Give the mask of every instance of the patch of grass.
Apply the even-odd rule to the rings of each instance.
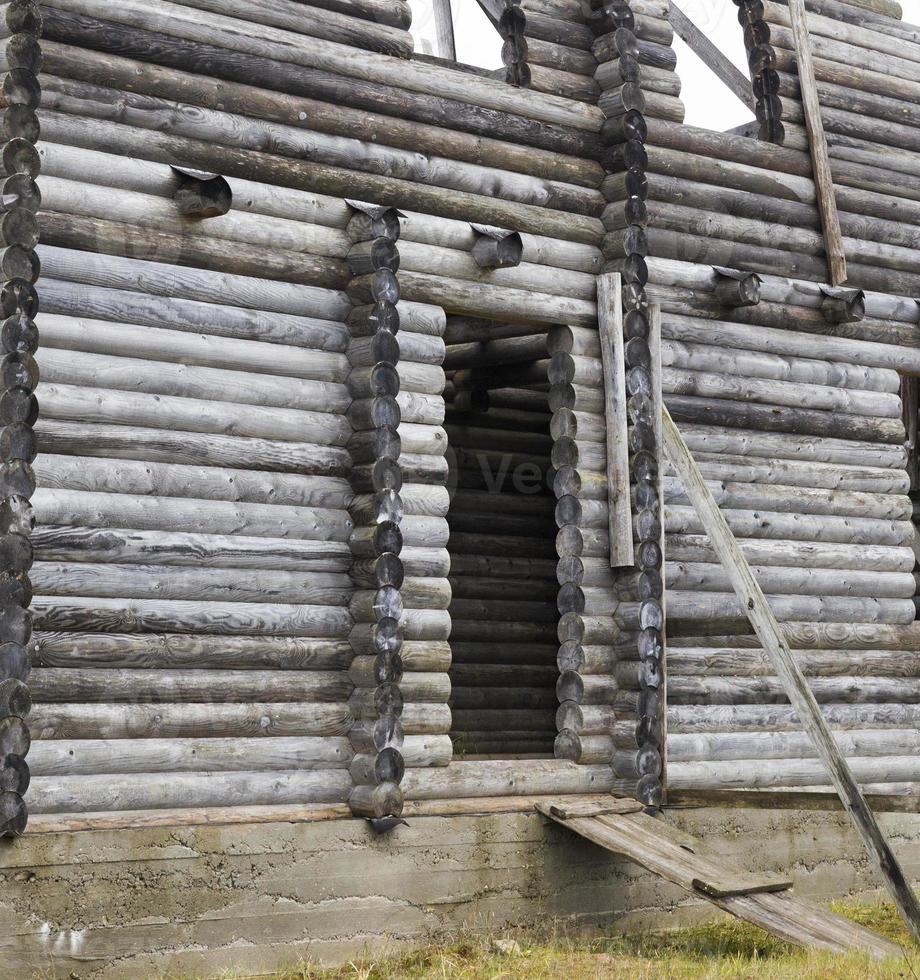
[[[531,980],[592,980],[624,978],[631,980],[818,980],[920,980],[920,961],[893,906],[835,903],[834,910],[903,944],[911,953],[906,959],[878,963],[860,954],[838,955],[800,950],[747,923],[728,920],[668,932],[586,939],[558,933],[540,935],[508,932],[493,936],[466,936],[447,945],[431,945],[405,955],[379,960],[369,959],[330,969],[301,964],[273,980],[507,980],[521,978]]]

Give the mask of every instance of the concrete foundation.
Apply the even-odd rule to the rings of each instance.
[[[304,959],[332,964],[368,951],[378,955],[423,943],[441,932],[561,923],[569,927],[617,929],[676,926],[718,912],[531,812],[483,816],[419,817],[385,837],[376,837],[358,820],[33,834],[0,849],[0,891],[4,928],[0,937],[0,977],[30,977],[149,978],[166,972],[207,978],[231,969],[244,976],[263,974]],[[742,867],[793,874],[798,893],[821,899],[869,894],[877,888],[860,846],[843,813],[694,808],[670,813],[668,818],[687,832],[703,837]],[[886,814],[880,819],[911,879],[920,878],[920,815]]]

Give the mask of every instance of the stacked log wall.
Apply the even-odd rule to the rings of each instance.
[[[537,334],[562,321],[593,325],[602,233],[597,109],[408,59],[405,4],[343,0],[309,4],[127,3],[63,0],[45,5],[41,160],[45,168],[41,255],[48,287],[40,323],[45,341],[43,419],[39,427],[34,728],[38,758],[32,805],[46,811],[351,800],[357,813],[396,809],[391,776],[404,769],[409,798],[430,795],[451,755],[447,442],[444,426],[444,312],[531,324]],[[364,308],[378,303],[372,278],[384,253],[355,238],[359,202],[398,210],[397,392],[387,378],[386,344]],[[189,168],[220,175],[233,202],[227,213],[192,219],[180,213],[175,195]],[[522,260],[511,268],[482,269],[471,254],[479,236],[471,221],[518,233]],[[401,488],[375,487],[369,458],[395,420]],[[394,553],[376,548],[371,531],[396,515],[401,539],[399,598],[388,593]],[[379,665],[370,627],[389,629],[398,613],[400,652]],[[545,740],[553,750],[553,678]],[[392,714],[379,690],[394,683]],[[551,499],[545,547],[553,550]],[[578,779],[597,784],[590,766]]]
[[[869,157],[831,156],[851,276],[844,291],[822,289],[827,273],[806,141],[789,127],[785,147],[681,125],[662,110],[655,76],[639,56],[631,90],[618,64],[636,52],[635,42],[621,31],[609,45],[617,67],[599,65],[598,76],[616,79],[619,87],[601,97],[612,173],[604,183],[607,264],[661,309],[663,398],[685,437],[780,620],[786,622],[814,688],[862,778],[893,786],[920,777],[908,748],[919,661],[915,654],[913,525],[898,373],[917,374],[918,308],[913,300],[911,198],[905,175],[877,169],[885,150],[876,148],[870,177]],[[789,733],[796,724],[692,510],[670,468],[663,468],[663,489],[669,653],[667,730],[668,784],[676,789],[819,785],[820,767]],[[767,74],[786,62],[772,23],[785,8],[766,4],[762,24],[747,31],[764,140],[784,136],[770,123],[778,108],[788,121],[787,103],[772,90],[772,76],[757,81],[758,64]],[[624,629],[617,665],[618,704],[644,705],[643,672],[634,634]],[[619,777],[642,778],[643,733],[622,707],[617,718],[615,768]],[[875,132],[874,114],[866,102],[865,133]],[[742,5],[741,19],[760,14],[760,5]],[[627,317],[635,307],[635,294],[623,304]]]
[[[661,372],[666,401],[719,495],[781,618],[807,639],[803,655],[853,750],[897,759],[897,739],[913,724],[911,687],[893,680],[912,668],[911,515],[907,503],[896,372],[920,373],[910,110],[911,30],[892,21],[888,0],[866,0],[874,58],[858,123],[830,103],[854,19],[837,0],[810,0],[852,292],[830,296],[808,154],[795,115],[781,28],[784,7],[749,4],[749,40],[762,49],[761,117],[780,103],[787,146],[686,127],[665,9],[654,0],[576,11],[566,0],[527,0],[509,17],[530,90],[409,57],[407,6],[390,0],[54,0],[43,5],[43,364],[46,398],[37,432],[35,806],[46,809],[343,800],[369,784],[356,724],[390,716],[373,694],[383,685],[369,662],[354,662],[355,621],[382,623],[369,583],[386,551],[357,557],[355,527],[375,527],[384,515],[400,516],[398,730],[407,798],[476,791],[476,775],[451,776],[451,698],[457,714],[496,695],[474,682],[478,639],[453,636],[451,603],[475,617],[481,571],[540,591],[541,619],[534,653],[504,643],[491,666],[516,675],[497,711],[511,704],[525,667],[542,705],[536,740],[545,753],[554,739],[558,760],[538,765],[581,786],[642,779],[642,798],[658,801],[663,744],[663,700],[655,692],[663,579],[676,649],[668,729],[675,740],[674,785],[698,785],[719,775],[685,767],[752,750],[757,737],[790,724],[779,694],[749,655],[745,621],[672,475],[654,465],[642,398],[633,401],[632,444],[637,542],[646,565],[613,581],[607,541],[595,276],[606,268],[623,273],[627,347],[637,390],[648,398],[649,306],[662,307]],[[373,354],[369,324],[356,311],[375,302],[374,286],[355,274],[354,199],[399,213],[398,502],[356,485],[353,438],[395,418],[393,405],[357,405],[348,381],[357,350]],[[455,551],[449,540],[478,501],[451,507],[446,483],[449,434],[462,457],[489,445],[548,457],[555,495],[534,495],[534,565],[523,569]],[[172,165],[220,174],[233,196],[226,215],[191,220],[181,215]],[[484,268],[474,255],[484,225],[520,236],[520,261]],[[499,526],[512,495],[494,494],[496,510],[478,513]],[[791,759],[795,743],[760,739]],[[853,672],[828,675],[829,652]],[[563,705],[552,721],[552,673]],[[452,417],[444,426],[445,364]]]

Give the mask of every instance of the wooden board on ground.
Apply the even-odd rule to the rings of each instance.
[[[628,858],[653,873],[703,897],[730,914],[759,926],[782,939],[797,945],[837,951],[861,950],[879,959],[903,955],[900,946],[844,917],[796,897],[791,890],[791,880],[743,872],[727,866],[706,852],[704,843],[643,812],[603,813],[593,816],[565,818],[556,814],[575,811],[569,802],[563,799],[536,805],[541,813],[609,851]]]
[[[578,818],[585,818],[610,814],[622,814],[640,812],[645,808],[640,802],[632,799],[621,799],[609,797],[602,801],[584,800],[579,798],[555,800],[546,804],[538,804],[537,809],[558,820],[563,821]]]

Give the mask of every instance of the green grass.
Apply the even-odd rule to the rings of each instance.
[[[277,976],[276,980],[499,980],[503,978],[526,978],[530,980],[587,980],[597,978],[628,978],[632,980],[735,980],[897,980],[920,980],[920,956],[911,944],[894,907],[887,905],[858,905],[838,903],[833,909],[897,941],[911,952],[905,959],[878,963],[856,953],[844,956],[799,950],[753,926],[733,920],[662,933],[587,940],[558,934],[547,936],[509,932],[490,936],[470,936],[446,945],[432,945],[407,955],[377,961],[370,959],[327,970],[303,964]],[[515,939],[520,951],[500,952],[494,945],[496,939]]]

